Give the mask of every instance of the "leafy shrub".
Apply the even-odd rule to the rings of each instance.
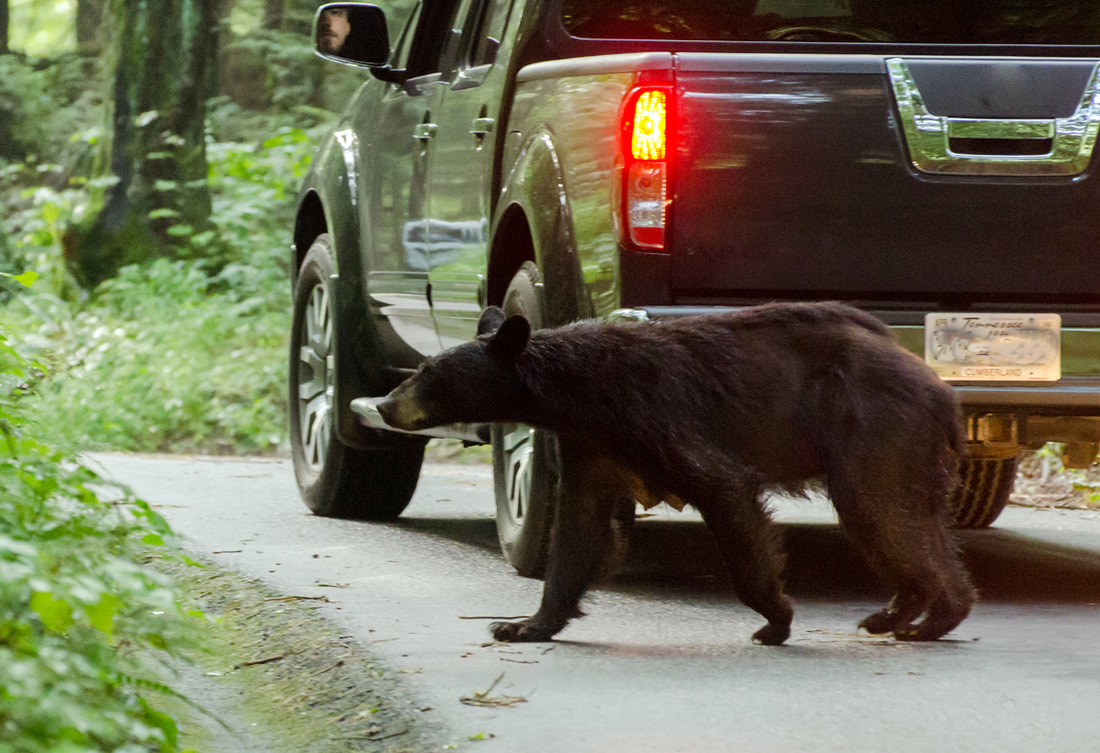
[[[160,547],[170,532],[164,521],[145,503],[104,481],[73,457],[51,449],[34,437],[34,424],[23,415],[28,387],[39,369],[12,347],[8,331],[0,327],[0,753],[179,750],[176,723],[147,700],[148,691],[172,692],[169,688],[140,676],[135,651],[166,650],[176,642],[186,618],[168,579],[138,563],[151,547]]]
[[[216,245],[202,235],[191,236],[192,252],[186,260],[159,259],[129,267],[90,294],[76,290],[63,265],[64,224],[85,210],[88,187],[78,184],[60,191],[46,186],[23,188],[21,209],[8,215],[18,245],[0,271],[35,267],[44,277],[33,293],[19,292],[4,310],[4,316],[50,367],[38,411],[44,437],[59,446],[140,451],[268,452],[286,447],[285,351],[290,324],[289,245],[297,187],[308,166],[318,133],[279,125],[253,141],[211,142],[208,147]],[[221,105],[219,121],[227,133],[231,105]]]
[[[62,181],[62,168],[57,165],[41,165],[31,162],[12,165],[0,171],[0,205],[4,209],[1,231],[8,243],[0,246],[0,271],[16,272],[25,269],[35,269],[42,279],[38,289],[46,288],[53,295],[68,299],[79,298],[79,288],[64,259],[63,238],[68,227],[84,220],[90,210],[92,199],[90,185],[77,179],[63,189],[55,186]]]
[[[44,437],[63,447],[141,451],[209,451],[227,453],[269,451],[286,445],[285,369],[287,333],[289,329],[289,285],[282,279],[277,290],[265,273],[232,264],[210,277],[198,262],[160,260],[122,269],[118,277],[103,284],[75,314],[68,306],[39,301],[38,312],[49,318],[27,339],[50,358],[51,378],[40,387],[41,398],[36,415]]]
[[[86,123],[95,122],[102,95],[98,87],[88,87],[89,69],[94,63],[74,55],[62,56],[44,63],[37,63],[16,55],[0,55],[0,157],[23,159],[31,155],[59,155],[68,148],[71,134],[78,132]]]

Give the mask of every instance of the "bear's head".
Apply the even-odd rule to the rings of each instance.
[[[531,336],[530,324],[524,317],[517,315],[506,318],[499,308],[489,307],[479,319],[477,339],[453,348],[425,361],[413,374],[376,405],[385,422],[396,429],[416,431],[454,423],[482,423],[519,420],[528,411],[532,399],[517,370],[517,361],[526,348]]]

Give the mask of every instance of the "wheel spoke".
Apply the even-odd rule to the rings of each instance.
[[[531,484],[531,464],[533,453],[533,429],[519,424],[514,430],[506,434],[504,443],[510,454],[507,487],[509,512],[514,522],[520,524],[527,513]]]
[[[322,286],[316,286],[311,294],[306,314],[307,341],[322,357],[328,354],[332,341],[332,329],[330,317],[328,296]]]
[[[328,444],[330,413],[330,402],[323,393],[310,401],[302,402],[301,415],[302,438],[306,457],[312,467],[320,467],[324,462]]]
[[[308,347],[303,347],[300,354],[299,375],[299,398],[307,401],[324,392],[327,386],[327,376],[328,372],[325,361],[314,351]]]
[[[319,471],[324,464],[329,445],[334,371],[334,359],[332,354],[333,328],[328,294],[323,285],[319,284],[310,291],[302,317],[301,338],[297,364],[300,437],[306,459],[312,470]]]

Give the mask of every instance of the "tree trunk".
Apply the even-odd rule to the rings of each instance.
[[[286,0],[264,0],[263,28],[272,31],[281,31],[283,27],[286,5]]]
[[[76,27],[77,49],[80,54],[89,57],[99,56],[103,51],[104,45],[104,14],[106,10],[106,0],[77,0],[76,15]]]
[[[78,278],[90,287],[114,275],[120,267],[158,256],[191,255],[200,250],[192,247],[192,238],[208,230],[211,209],[204,138],[205,102],[211,93],[217,46],[217,0],[110,0],[111,48],[113,87],[109,173],[118,181],[107,190],[102,208],[87,231],[70,237],[65,252]]]
[[[0,0],[0,54],[7,54],[10,50],[9,45],[10,23],[10,11],[9,0]]]

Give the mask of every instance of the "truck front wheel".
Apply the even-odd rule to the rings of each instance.
[[[394,435],[389,445],[362,451],[342,442],[336,430],[336,407],[334,400],[337,364],[338,323],[334,303],[334,270],[330,237],[322,234],[313,244],[303,261],[295,288],[289,371],[289,407],[293,464],[301,496],[308,508],[316,514],[331,517],[381,520],[397,517],[409,503],[416,486],[424,453],[423,441]]]

